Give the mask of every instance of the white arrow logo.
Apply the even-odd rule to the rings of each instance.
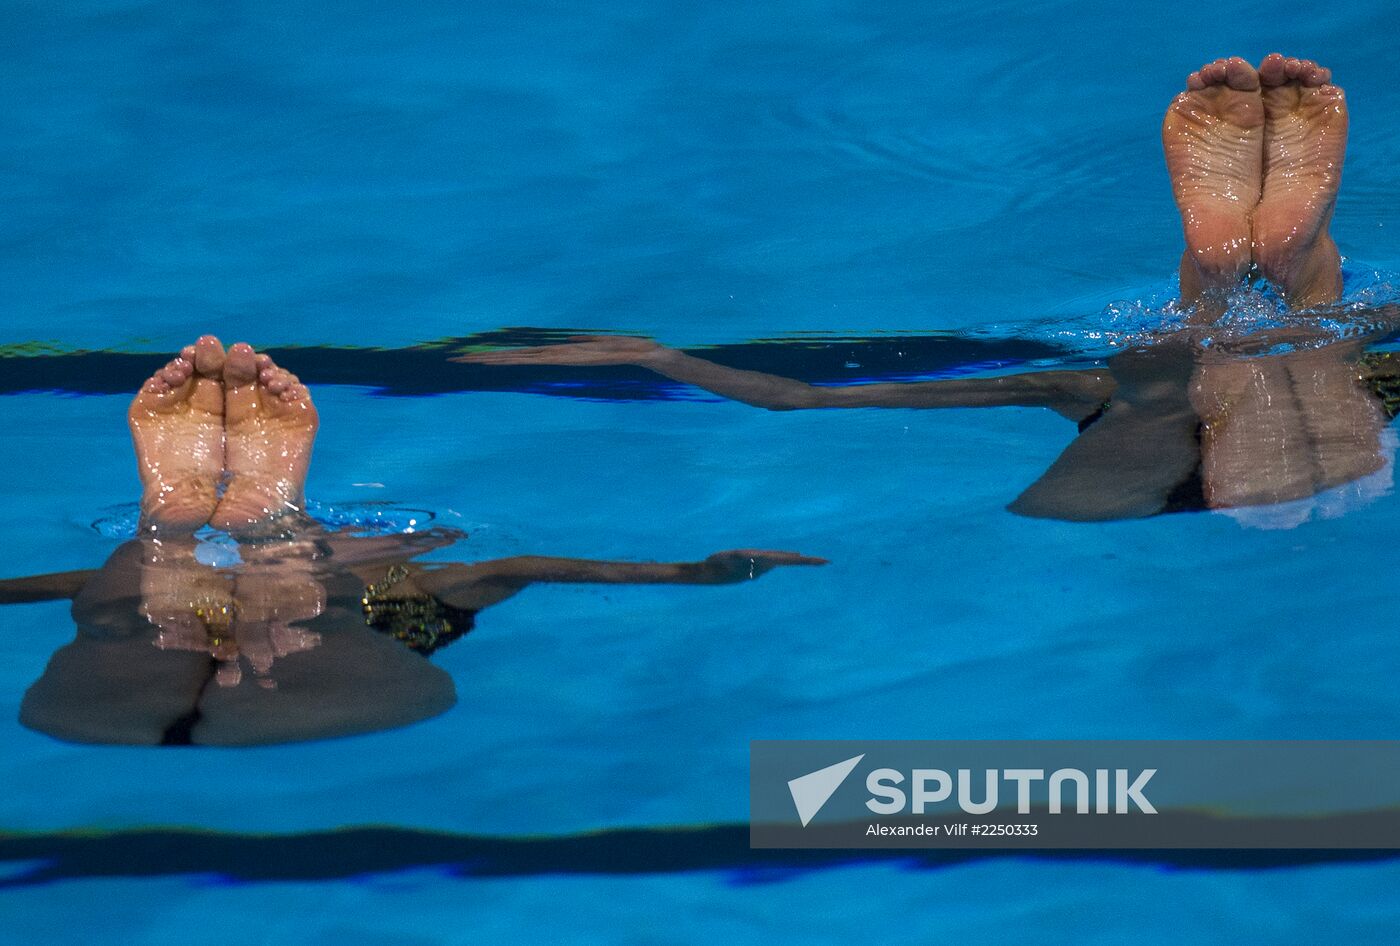
[[[863,758],[862,754],[791,780],[787,783],[803,827],[807,826]]]

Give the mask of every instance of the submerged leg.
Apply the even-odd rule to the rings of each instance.
[[[1191,381],[1191,399],[1202,419],[1203,493],[1212,509],[1281,503],[1306,498],[1336,486],[1355,481],[1380,469],[1386,460],[1380,435],[1389,422],[1379,401],[1359,380],[1354,346],[1334,346],[1276,356],[1240,359],[1202,358]]]
[[[1261,192],[1265,116],[1257,71],[1242,59],[1237,57],[1210,63],[1188,77],[1188,89],[1170,104],[1163,123],[1164,150],[1175,199],[1182,217],[1186,246],[1181,265],[1181,291],[1185,303],[1215,302],[1243,279],[1251,262],[1251,215]]]
[[[1153,516],[1189,499],[1181,495],[1199,465],[1198,418],[1187,396],[1187,383],[1192,373],[1193,353],[1188,345],[1168,342],[1119,354],[1108,363],[1118,387],[1110,406],[1071,443],[1049,469],[1008,507],[1011,512],[1030,517],[1083,521],[1102,521]]]

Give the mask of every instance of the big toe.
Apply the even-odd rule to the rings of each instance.
[[[258,356],[252,347],[246,343],[240,342],[229,347],[223,367],[223,377],[227,385],[246,385],[255,381],[258,375]]]
[[[182,354],[182,359],[190,364],[193,372],[190,402],[193,409],[212,415],[222,415],[226,406],[222,380],[222,372],[225,360],[225,352],[219,340],[210,334],[200,338],[195,345],[188,347]]]
[[[202,376],[208,378],[221,378],[226,358],[226,353],[219,339],[212,335],[203,335],[193,347],[193,356],[192,361],[197,372]]]
[[[241,342],[229,347],[223,368],[226,419],[229,424],[236,424],[257,412],[260,402],[257,382],[259,371],[256,353],[250,345]]]
[[[1232,57],[1224,63],[1224,82],[1229,88],[1239,91],[1253,91],[1260,89],[1260,81],[1258,73],[1252,65],[1240,57]]]
[[[1288,81],[1286,59],[1282,54],[1276,52],[1268,55],[1261,63],[1257,71],[1262,84],[1266,86],[1279,86]]]

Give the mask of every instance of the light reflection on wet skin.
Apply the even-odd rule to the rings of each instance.
[[[72,598],[77,637],[57,651],[21,703],[20,723],[68,742],[140,745],[262,745],[336,737],[396,728],[443,713],[456,703],[452,677],[424,658],[472,629],[476,614],[538,582],[618,584],[730,584],[755,578],[778,566],[823,564],[823,560],[775,550],[736,550],[717,553],[694,563],[613,562],[528,556],[473,563],[415,564],[410,559],[465,537],[459,530],[435,529],[409,535],[363,536],[309,529],[303,536],[239,546],[240,564],[217,568],[200,563],[194,538],[135,539],[122,544],[98,570],[0,581],[0,604]]]

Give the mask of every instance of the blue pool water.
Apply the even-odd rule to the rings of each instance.
[[[765,864],[746,859],[748,740],[755,738],[1387,738],[1400,721],[1391,567],[1379,542],[1400,527],[1396,497],[1291,529],[1247,529],[1226,515],[1196,514],[1092,525],[1018,518],[1004,508],[1068,443],[1074,427],[1046,410],[770,413],[707,398],[576,397],[454,387],[403,396],[354,375],[314,388],[323,421],[308,493],[325,504],[399,503],[471,534],[439,560],[530,554],[671,560],[747,545],[797,549],[833,562],[732,587],[537,587],[482,615],[474,634],[434,658],[457,682],[458,706],[412,728],[336,741],[238,751],[95,748],[60,743],[18,726],[19,699],[73,629],[63,604],[0,609],[0,831],[41,843],[0,866],[0,940],[243,943],[1093,942],[1384,942],[1400,922],[1400,861],[1239,863],[1105,857]],[[945,2],[389,4],[2,3],[0,373],[72,364],[73,378],[0,386],[0,576],[97,566],[118,544],[91,524],[136,495],[122,396],[93,376],[91,352],[166,353],[206,331],[323,360],[341,350],[376,366],[415,346],[515,327],[625,330],[684,346],[953,331],[1058,344],[1062,361],[1099,349],[1094,323],[1168,291],[1181,240],[1156,139],[1162,108],[1194,67],[1216,55],[1297,52],[1330,64],[1352,102],[1352,145],[1334,230],[1353,274],[1400,272],[1400,127],[1391,51],[1400,17],[1381,0],[1348,0],[1313,13],[1242,1],[1191,12],[1058,1],[972,7]],[[386,828],[347,853],[335,828]]]

